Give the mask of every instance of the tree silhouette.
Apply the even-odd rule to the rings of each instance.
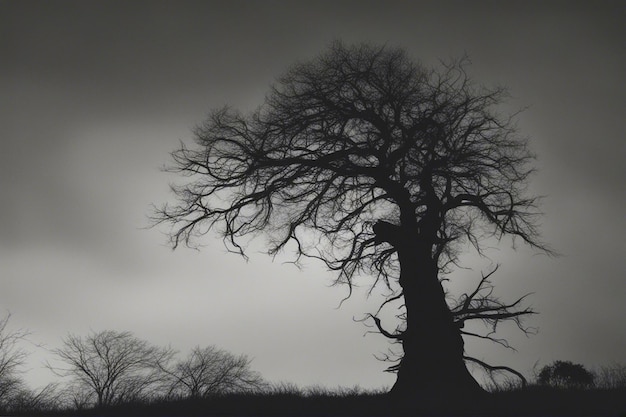
[[[273,85],[262,106],[247,116],[227,107],[213,112],[195,131],[195,147],[183,146],[173,153],[174,165],[169,169],[188,178],[185,183],[172,186],[178,203],[156,210],[155,223],[170,223],[172,245],[194,245],[195,239],[215,228],[221,233],[228,249],[244,255],[245,239],[262,231],[269,237],[268,254],[275,254],[288,246],[296,250],[296,262],[303,257],[317,258],[338,274],[336,281],[351,286],[355,275],[373,275],[372,289],[381,283],[391,289],[389,299],[403,299],[403,325],[394,332],[386,331],[374,320],[380,331],[400,342],[404,351],[392,392],[406,396],[420,394],[426,397],[481,390],[464,365],[464,344],[459,324],[469,314],[480,314],[472,302],[451,311],[441,279],[457,262],[460,251],[468,241],[482,254],[485,237],[511,235],[540,250],[549,250],[538,240],[536,198],[525,194],[533,157],[526,144],[516,133],[511,117],[501,117],[495,109],[506,95],[502,88],[488,89],[473,84],[466,73],[463,59],[433,71],[411,61],[403,50],[369,45],[346,46],[336,41],[327,52],[308,62],[296,64]]]
[[[196,398],[205,397],[210,395],[253,390],[261,388],[264,384],[260,374],[250,369],[251,360],[245,355],[236,356],[229,352],[219,349],[214,346],[209,346],[204,348],[194,347],[187,358],[176,363],[172,369],[167,371],[171,379],[169,395]]]
[[[56,375],[64,377],[68,376],[73,378],[70,390],[77,406],[95,399],[96,406],[105,406],[147,397],[165,383],[166,377],[163,371],[175,353],[170,349],[153,346],[147,342],[137,338],[129,332],[118,332],[109,330],[91,334],[84,338],[70,334],[63,340],[63,347],[51,351],[67,366],[63,367],[48,366]]]
[[[582,365],[574,363],[570,361],[556,361],[551,365],[547,365],[542,368],[538,376],[538,382],[543,385],[549,385],[561,388],[582,388],[589,387],[594,385],[594,375],[590,372]]]

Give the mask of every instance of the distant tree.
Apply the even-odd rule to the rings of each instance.
[[[402,344],[403,351],[393,392],[410,398],[442,396],[449,400],[454,394],[481,390],[466,368],[461,323],[472,315],[479,317],[478,294],[452,312],[441,280],[459,261],[458,255],[468,241],[482,254],[485,238],[511,235],[542,251],[550,251],[538,238],[536,198],[525,193],[533,158],[524,139],[517,136],[512,117],[501,117],[495,109],[507,94],[502,88],[486,89],[470,82],[462,59],[432,71],[411,61],[403,50],[365,45],[349,47],[337,42],[325,53],[311,61],[294,65],[271,89],[262,107],[247,116],[229,108],[214,111],[195,131],[195,147],[183,146],[173,154],[174,165],[170,170],[189,178],[185,183],[173,187],[179,203],[156,210],[155,223],[170,223],[172,245],[194,245],[194,240],[217,227],[228,249],[244,255],[245,239],[264,230],[269,238],[268,254],[275,254],[288,247],[296,250],[296,263],[302,256],[319,259],[339,275],[336,282],[352,286],[355,275],[374,275],[372,289],[382,282],[389,290],[389,300],[403,300],[402,324],[394,332],[383,329],[375,314],[371,316],[380,332]]]
[[[195,347],[186,359],[179,361],[169,372],[171,379],[169,394],[175,396],[197,398],[217,394],[255,390],[265,386],[260,374],[250,369],[251,360],[245,355],[236,356],[229,352],[219,349],[213,346],[203,348]]]
[[[544,385],[548,385],[561,388],[582,388],[589,387],[594,385],[594,375],[582,365],[573,363],[569,361],[556,361],[551,365],[547,365],[542,368],[538,375],[538,383]]]
[[[25,388],[22,376],[22,367],[28,355],[26,351],[19,346],[19,342],[23,340],[29,333],[24,330],[10,330],[8,326],[11,314],[7,314],[5,317],[0,319],[0,410],[5,409],[10,409],[12,403],[16,396],[20,394]]]
[[[140,398],[145,399],[162,387],[166,377],[162,371],[175,354],[171,349],[152,346],[147,342],[137,338],[129,332],[118,332],[109,330],[91,334],[84,338],[70,334],[63,341],[63,347],[53,350],[58,359],[66,365],[62,367],[49,366],[54,373],[63,377],[71,377],[75,400],[82,405],[89,399],[98,406],[106,406]]]

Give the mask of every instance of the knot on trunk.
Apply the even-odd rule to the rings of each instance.
[[[376,244],[388,243],[397,248],[398,246],[399,238],[400,226],[395,225],[386,221],[379,220],[374,224],[373,229],[375,236],[374,240]]]

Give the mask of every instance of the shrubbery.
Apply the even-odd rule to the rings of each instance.
[[[542,368],[538,375],[537,382],[541,385],[548,385],[559,388],[588,388],[594,386],[595,376],[582,365],[573,363],[569,361],[556,361],[551,365],[547,365]]]

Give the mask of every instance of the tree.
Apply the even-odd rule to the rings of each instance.
[[[263,381],[260,374],[250,369],[251,360],[245,355],[236,356],[229,352],[219,349],[213,346],[203,348],[195,347],[186,359],[179,361],[169,373],[172,380],[171,386],[169,391],[170,395],[195,398],[204,397],[215,394],[253,390],[263,387]]]
[[[548,385],[560,388],[582,388],[589,387],[594,385],[594,375],[586,369],[583,365],[575,364],[570,361],[556,361],[551,365],[547,365],[542,368],[538,376],[538,383],[544,385]]]
[[[10,408],[14,398],[24,390],[24,383],[21,377],[22,367],[27,356],[27,352],[19,346],[19,342],[25,338],[29,333],[24,330],[9,330],[8,325],[11,315],[7,314],[4,318],[0,319],[0,409]]]
[[[338,274],[335,282],[351,285],[357,275],[373,275],[372,289],[382,283],[390,290],[389,299],[403,299],[402,325],[393,332],[386,331],[375,321],[381,332],[402,344],[403,352],[393,392],[407,397],[420,393],[424,398],[481,390],[464,365],[464,341],[458,323],[464,315],[448,306],[442,279],[457,264],[460,251],[468,242],[482,254],[485,238],[511,235],[542,251],[550,251],[538,238],[536,198],[525,194],[533,157],[525,140],[517,135],[512,117],[501,117],[494,108],[506,97],[504,89],[478,87],[469,80],[463,59],[432,70],[412,62],[403,50],[369,45],[347,46],[337,42],[325,53],[308,62],[296,64],[273,85],[262,106],[248,116],[229,108],[214,111],[194,132],[195,146],[182,145],[173,155],[174,165],[169,169],[186,177],[186,182],[172,187],[178,203],[161,207],[154,216],[155,223],[170,223],[172,246],[190,245],[214,228],[220,231],[227,248],[244,256],[245,239],[264,231],[268,237],[268,253],[274,255],[288,246],[296,251],[295,262],[304,257],[317,258]]]
[[[72,377],[74,385],[72,389],[80,403],[84,403],[86,394],[95,400],[97,406],[106,406],[147,396],[164,382],[165,376],[162,371],[175,353],[171,349],[152,346],[147,342],[137,338],[129,332],[118,332],[109,330],[91,334],[84,338],[70,334],[63,340],[63,347],[52,351],[67,367],[49,367],[58,375],[64,377]]]

